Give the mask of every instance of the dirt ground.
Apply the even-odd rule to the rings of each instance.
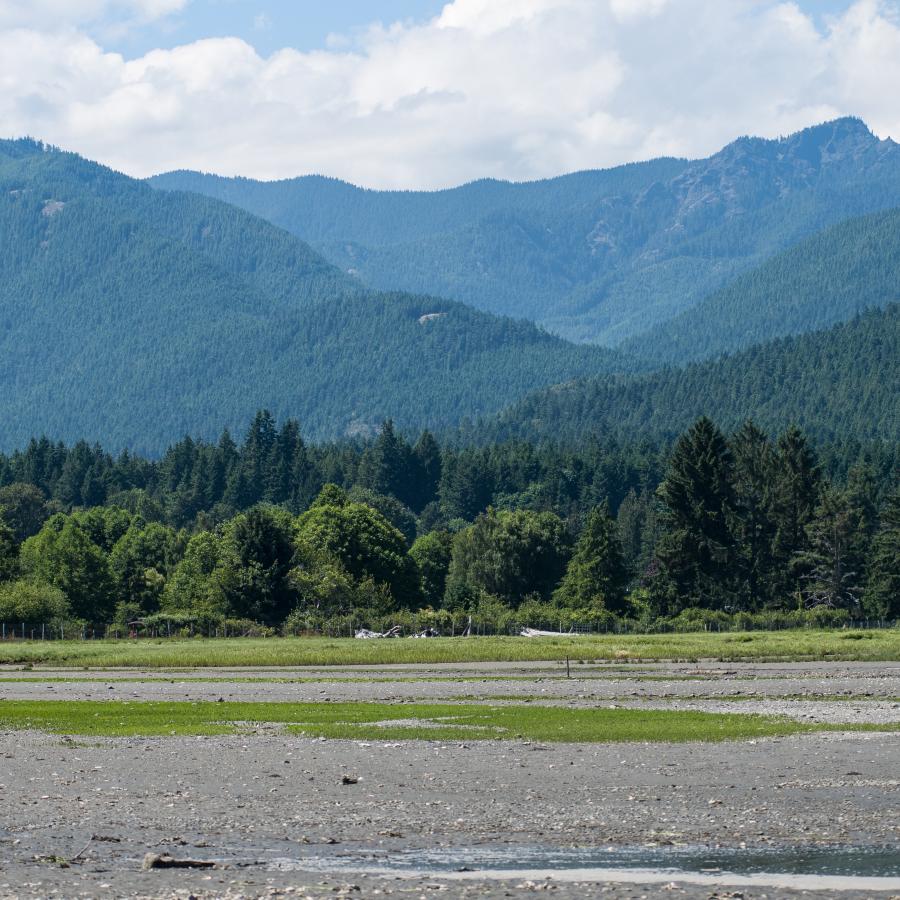
[[[371,856],[374,866],[394,852],[441,848],[558,846],[621,847],[692,845],[711,847],[896,846],[900,843],[900,734],[839,732],[719,744],[531,744],[523,742],[369,742],[311,740],[262,727],[259,733],[225,737],[86,739],[26,732],[0,732],[0,897],[241,897],[296,896],[505,897],[545,891],[557,897],[784,897],[824,895],[778,887],[667,883],[654,885],[516,877],[501,881],[482,877],[365,875],[342,871],[348,857]],[[572,679],[559,664],[393,667],[386,669],[156,672],[0,671],[0,698],[336,701],[514,697],[582,706],[618,705],[776,712],[813,720],[840,722],[900,722],[900,664],[706,664],[572,667]],[[141,870],[147,852],[216,862],[212,870]],[[867,889],[834,892],[842,898],[873,896]],[[900,896],[900,882],[879,897]],[[272,682],[273,678],[324,680]],[[230,681],[189,681],[202,676]]]

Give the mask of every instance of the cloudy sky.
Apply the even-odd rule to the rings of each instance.
[[[0,0],[0,136],[32,135],[139,176],[181,167],[270,179],[320,172],[372,187],[441,187],[485,176],[522,180],[664,155],[703,156],[742,134],[777,136],[842,114],[860,115],[880,137],[900,135],[900,0],[452,0]]]

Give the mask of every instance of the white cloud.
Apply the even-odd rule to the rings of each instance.
[[[190,0],[0,0],[0,28],[48,28],[57,29],[65,25],[80,25],[99,21],[109,17],[115,17],[142,23],[152,21],[179,11],[185,7]]]
[[[371,29],[353,42],[306,54],[288,48],[264,59],[240,39],[206,40],[128,60],[106,51],[72,26],[114,9],[136,16],[164,15],[185,0],[136,0],[132,2],[40,0],[17,6],[33,10],[80,9],[57,27],[9,15],[17,7],[0,0],[0,121],[5,134],[31,134],[138,175],[184,167],[267,178],[321,171],[371,186],[436,187],[484,176],[524,179],[666,154],[704,156],[740,134],[778,135],[841,114],[861,114],[878,133],[900,135],[900,112],[894,99],[900,80],[900,32],[894,3],[861,0],[819,29],[796,3],[763,0],[454,0],[432,22]]]

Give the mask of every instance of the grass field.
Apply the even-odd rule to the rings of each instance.
[[[717,741],[779,736],[828,730],[860,730],[851,726],[829,726],[803,723],[781,717],[684,711],[617,709],[575,709],[529,705],[492,706],[465,704],[306,703],[57,701],[0,701],[0,729],[30,729],[77,736],[152,736],[244,734],[267,724],[281,726],[290,733],[313,737],[372,740],[396,740],[415,739],[464,741],[510,739],[550,742]]]
[[[272,666],[337,666],[416,663],[551,661],[569,658],[574,661],[683,660],[759,661],[812,660],[900,661],[900,629],[865,631],[792,631],[737,633],[701,633],[623,636],[619,635],[568,636],[531,638],[503,637],[443,638],[423,640],[370,640],[311,638],[232,639],[163,639],[159,640],[8,642],[0,644],[0,664],[25,664],[70,667],[139,667],[166,668]]]

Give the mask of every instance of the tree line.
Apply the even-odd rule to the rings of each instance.
[[[155,622],[204,632],[221,624],[295,632],[333,629],[340,624],[379,625],[415,616],[452,629],[472,615],[501,629],[514,622],[541,627],[569,622],[607,628],[628,620],[649,628],[671,623],[760,624],[763,620],[838,622],[850,617],[896,618],[900,612],[900,498],[896,471],[875,455],[839,466],[822,458],[799,429],[791,427],[774,440],[750,421],[728,436],[709,419],[701,417],[671,446],[596,443],[575,449],[517,443],[480,448],[444,448],[426,431],[413,444],[386,422],[376,441],[308,446],[292,420],[278,426],[270,413],[259,412],[240,447],[225,433],[216,445],[184,439],[157,461],[35,439],[24,451],[0,459],[0,621],[15,623],[78,622],[122,628]]]

